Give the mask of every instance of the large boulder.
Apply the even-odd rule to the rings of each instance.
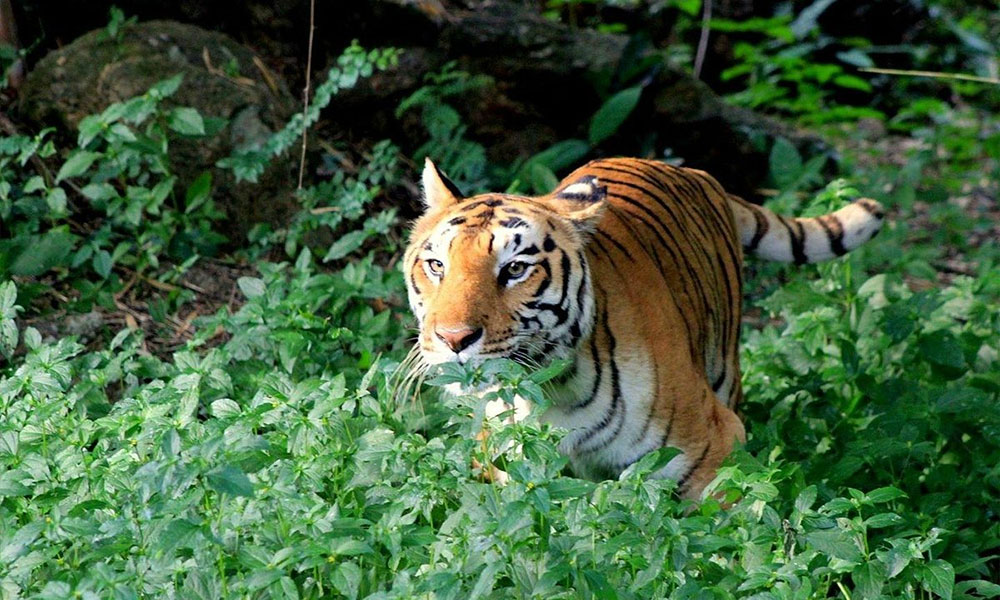
[[[100,112],[109,105],[143,93],[155,83],[181,73],[185,76],[179,90],[168,100],[171,105],[195,107],[203,116],[225,118],[228,124],[217,135],[207,138],[173,139],[171,149],[172,166],[183,187],[234,150],[256,144],[281,127],[296,109],[296,102],[283,81],[263,65],[249,49],[225,35],[173,21],[149,21],[126,27],[118,40],[109,40],[103,29],[91,31],[66,46],[51,52],[30,71],[21,92],[20,110],[26,119],[74,132],[82,117]],[[257,184],[237,183],[230,172],[214,168],[215,201],[227,213],[227,218],[219,227],[234,242],[240,242],[252,225],[261,221],[277,225],[288,218],[294,207],[294,160],[288,155],[275,160]]]

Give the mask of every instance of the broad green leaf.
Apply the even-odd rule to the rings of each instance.
[[[67,210],[67,194],[60,186],[52,189],[46,195],[46,203],[50,211],[50,218],[57,217],[65,217]]]
[[[254,591],[259,590],[264,588],[279,580],[283,575],[283,570],[272,568],[254,570],[246,581],[247,590]]]
[[[536,162],[530,162],[525,165],[523,172],[525,178],[530,185],[530,189],[537,194],[545,194],[550,192],[558,185],[559,180],[549,167],[543,164]]]
[[[865,520],[865,526],[869,528],[879,528],[888,527],[903,522],[903,518],[894,513],[881,513],[872,516]]]
[[[683,453],[680,449],[669,446],[665,446],[647,453],[622,473],[621,477],[624,478],[637,473],[656,473],[662,469],[674,458]]]
[[[875,67],[874,61],[869,56],[869,55],[859,48],[854,48],[850,50],[842,52],[838,52],[836,55],[839,60],[856,67],[865,68]]]
[[[62,166],[59,171],[56,178],[57,183],[64,179],[79,176],[86,172],[90,167],[101,155],[100,153],[83,150],[77,150],[72,154]]]
[[[777,138],[772,148],[769,159],[769,164],[771,175],[777,185],[781,190],[785,190],[797,180],[803,169],[802,159],[797,149],[786,138]]]
[[[83,187],[81,191],[84,196],[94,202],[105,201],[118,197],[118,193],[113,186],[107,183],[92,183]]]
[[[802,490],[797,497],[794,504],[796,510],[800,512],[804,512],[810,509],[815,502],[817,497],[817,489],[815,485],[810,485]]]
[[[808,543],[824,554],[839,558],[850,563],[858,563],[861,559],[861,552],[848,531],[835,530],[822,530],[810,532],[805,536]]]
[[[23,241],[24,245],[7,257],[10,261],[8,268],[11,274],[26,276],[37,276],[54,267],[66,264],[78,238],[64,229],[54,229],[42,235],[26,237]]]
[[[955,587],[955,592],[962,594],[974,589],[976,593],[985,598],[996,598],[1000,597],[1000,584],[987,581],[981,580],[968,580],[957,583]]]
[[[867,499],[874,503],[885,503],[899,498],[906,497],[906,494],[902,491],[895,487],[888,486],[875,489],[868,493],[867,494]]]
[[[197,524],[183,518],[172,519],[164,529],[160,538],[159,549],[169,556],[176,549],[184,546],[190,541],[194,539],[200,528]]]
[[[212,415],[218,418],[230,418],[238,416],[241,412],[240,406],[234,401],[228,398],[222,398],[212,402],[210,409]]]
[[[615,133],[633,111],[640,99],[642,88],[637,86],[620,91],[609,98],[598,110],[592,118],[589,130],[589,139],[591,144],[597,144],[603,141]]]
[[[583,571],[584,578],[594,597],[599,600],[618,600],[618,595],[613,586],[610,584],[605,575],[595,570],[589,569]]]
[[[150,94],[158,98],[164,98],[173,95],[177,90],[183,80],[183,74],[178,74],[170,78],[160,81],[153,85],[150,89]]]
[[[254,488],[252,483],[244,472],[235,466],[221,466],[214,469],[205,474],[210,487],[218,492],[235,496],[252,497]]]
[[[501,563],[498,561],[494,561],[487,564],[480,574],[468,597],[469,600],[477,600],[485,595],[494,589],[497,572],[501,569]]]
[[[333,243],[322,262],[327,262],[343,258],[360,247],[369,236],[368,232],[364,230],[355,230],[345,234],[339,239]]]
[[[551,171],[557,171],[574,165],[590,151],[591,146],[586,141],[578,139],[571,139],[558,142],[528,159],[527,163],[537,162],[547,167]]]
[[[167,118],[168,126],[173,130],[183,135],[189,135],[194,136],[204,134],[205,130],[203,119],[196,109],[188,107],[178,107],[170,111]]]
[[[282,576],[278,583],[284,599],[291,600],[297,600],[300,596],[295,582],[289,576]]]
[[[344,596],[351,600],[355,600],[358,596],[361,578],[361,570],[352,560],[338,564],[332,576],[332,582],[337,591]]]
[[[554,360],[549,364],[543,368],[533,372],[528,376],[532,381],[538,384],[542,384],[555,378],[564,373],[573,362],[569,360],[560,359]]]
[[[251,299],[263,296],[266,292],[266,287],[264,282],[262,279],[251,277],[240,277],[237,281],[238,286],[245,296],[249,299]]]
[[[103,278],[106,278],[110,275],[113,263],[110,253],[103,249],[97,251],[93,256],[92,262],[95,272]]]
[[[933,364],[952,369],[960,370],[966,368],[966,363],[962,347],[958,340],[951,332],[944,330],[938,330],[921,337],[918,346],[922,357]]]
[[[15,320],[19,309],[16,305],[17,292],[16,285],[11,281],[0,282],[0,353],[9,358],[18,345],[18,331]]]
[[[866,562],[856,567],[851,575],[855,585],[855,594],[852,599],[857,598],[857,600],[876,600],[880,595],[886,580],[884,568],[881,563],[875,562]]]
[[[46,189],[45,181],[43,177],[37,175],[30,178],[25,184],[23,188],[23,194],[29,194]]]
[[[866,92],[871,92],[873,87],[865,80],[855,76],[843,74],[834,76],[833,83],[841,87],[845,88],[858,90]]]
[[[954,591],[955,581],[955,576],[954,569],[951,564],[945,561],[939,559],[931,562],[924,566],[921,572],[921,577],[924,589],[946,600],[951,600]]]
[[[584,480],[564,477],[555,479],[546,484],[546,487],[552,500],[561,500],[586,496],[590,495],[594,490],[596,486],[593,482]]]
[[[21,482],[28,479],[29,475],[21,469],[11,469],[0,474],[0,498],[6,497],[27,496],[32,494],[32,489]]]
[[[796,39],[802,39],[811,31],[817,27],[817,21],[822,14],[835,0],[812,0],[798,15],[794,21],[790,24],[789,28]]]
[[[212,175],[210,171],[205,171],[200,175],[188,186],[185,196],[185,213],[190,214],[201,206],[206,202],[210,195],[212,180]]]
[[[913,557],[913,553],[908,546],[907,542],[901,540],[895,543],[889,550],[883,560],[886,564],[888,577],[893,578],[900,574],[910,563]]]

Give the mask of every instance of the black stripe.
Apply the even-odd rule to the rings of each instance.
[[[606,447],[613,442],[623,427],[626,420],[626,407],[621,398],[620,375],[614,354],[616,346],[616,340],[609,326],[608,311],[604,309],[602,321],[604,330],[608,345],[608,363],[611,372],[612,400],[608,411],[600,422],[590,430],[576,443],[575,448],[580,453],[590,453],[598,451]],[[619,422],[614,431],[605,437],[601,443],[586,449],[582,448],[583,444],[608,426],[616,415],[620,415]]]
[[[550,284],[551,280],[551,268],[547,258],[542,258],[537,264],[545,272],[545,276],[543,280],[535,291],[532,296],[534,298],[538,298],[546,291]]]
[[[552,313],[556,318],[556,326],[563,325],[569,316],[569,312],[566,306],[567,295],[569,290],[570,262],[568,254],[564,251],[560,250],[562,256],[560,261],[562,285],[561,296],[557,303],[541,303],[534,301],[525,302],[526,307],[540,311]]]
[[[645,449],[639,449],[639,443],[644,440],[653,420],[653,406],[648,407],[646,419],[640,432],[635,438],[632,444],[637,450],[633,457],[619,464],[619,470],[623,470],[636,462],[651,451],[663,446],[663,441],[651,448]],[[653,375],[652,380],[657,386],[659,383],[659,369],[656,361],[653,361]]]
[[[862,207],[865,211],[879,219],[884,218],[884,211],[878,203],[870,199],[863,198],[858,200],[853,203]]]
[[[843,237],[844,233],[842,224],[836,216],[830,215],[825,215],[816,219],[820,226],[823,228],[827,235],[831,250],[836,256],[843,256],[847,251],[843,244]]]
[[[725,381],[726,377],[726,371],[725,366],[716,380],[712,385],[713,392],[717,392],[722,385]]]
[[[607,233],[601,230],[599,230],[595,233],[604,237],[610,242],[621,252],[629,259],[635,262],[634,258],[628,250],[619,242],[613,237]]]
[[[609,251],[598,238],[591,238],[588,248],[593,248],[595,247],[599,249],[606,255],[609,262],[613,265],[615,265],[614,260]]]
[[[589,270],[584,253],[581,251],[578,252],[578,261],[580,265],[581,273],[580,282],[576,294],[577,316],[576,320],[571,327],[570,332],[571,337],[570,346],[575,348],[578,343],[582,333],[580,322],[584,316],[583,311],[586,290],[589,277]]]
[[[807,258],[804,253],[804,235],[800,224],[796,221],[787,219],[779,215],[778,218],[789,234],[791,250],[795,264],[800,265],[808,262]]]
[[[522,219],[518,217],[509,217],[499,221],[499,225],[500,225],[506,228],[524,228],[529,226],[527,222]]]
[[[701,455],[692,465],[685,474],[684,476],[679,479],[677,488],[678,492],[682,492],[684,489],[689,479],[705,460],[711,445],[711,439],[709,439]]]
[[[747,251],[753,252],[757,248],[769,229],[769,223],[763,211],[756,207],[750,208],[745,206],[753,215],[755,220],[756,226],[753,238],[745,247]]]
[[[671,404],[671,409],[670,414],[667,420],[667,425],[658,447],[664,447],[668,444],[670,435],[674,424],[674,418],[676,411],[676,396]]]
[[[602,381],[603,369],[603,363],[601,362],[596,342],[596,332],[592,332],[590,338],[590,352],[595,371],[595,375],[590,394],[583,400],[572,407],[574,409],[581,409],[586,407],[593,403],[597,396]]]

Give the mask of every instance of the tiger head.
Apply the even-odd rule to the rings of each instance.
[[[490,193],[467,198],[427,159],[422,178],[426,210],[413,226],[404,265],[409,301],[420,327],[418,346],[424,363],[465,362],[504,357],[526,362],[565,357],[592,329],[594,309],[591,275],[584,251],[589,234],[596,226],[604,211],[606,190],[591,176],[561,184],[556,191],[546,196],[530,197]]]

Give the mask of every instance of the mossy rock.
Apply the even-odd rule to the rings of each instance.
[[[119,41],[108,40],[103,29],[92,31],[48,55],[31,70],[21,91],[20,112],[29,120],[73,132],[85,116],[103,111],[108,105],[145,93],[153,84],[181,73],[184,78],[180,89],[168,100],[171,106],[193,106],[205,117],[225,118],[229,124],[213,137],[192,139],[175,138],[171,142],[171,161],[183,187],[205,170],[213,170],[215,203],[228,214],[218,228],[234,242],[241,242],[252,225],[262,222],[277,225],[286,221],[294,209],[294,161],[291,156],[278,157],[256,184],[237,183],[230,172],[214,168],[215,163],[237,149],[257,144],[282,127],[297,107],[285,82],[265,68],[250,50],[225,35],[173,21],[150,21],[126,27]]]

